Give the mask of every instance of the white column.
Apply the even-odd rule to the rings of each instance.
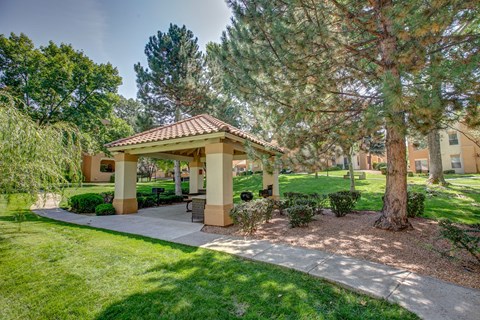
[[[272,194],[272,198],[276,199],[280,199],[279,182],[279,172],[278,168],[274,163],[273,172],[272,173],[268,173],[264,165],[263,170],[263,189],[267,189],[268,185],[272,185],[273,187]],[[273,164],[274,160],[272,157],[270,160]]]
[[[205,224],[209,225],[224,226],[232,224],[232,221],[229,215],[230,210],[233,208],[233,178],[232,173],[233,151],[233,146],[222,143],[217,143],[206,145],[205,149],[206,155],[207,197],[205,212]]]
[[[117,214],[121,214],[136,213],[138,210],[138,205],[136,197],[137,159],[139,158],[137,156],[123,153],[115,154],[115,195],[113,203]]]
[[[190,162],[189,166],[190,170],[189,179],[189,192],[192,193],[198,193],[199,186],[201,182],[199,181],[201,177],[199,173],[202,169],[203,172],[203,166],[201,162],[195,160]]]

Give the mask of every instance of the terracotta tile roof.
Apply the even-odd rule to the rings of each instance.
[[[105,145],[108,148],[134,145],[151,142],[161,141],[192,136],[196,136],[206,134],[222,132],[226,132],[236,136],[250,141],[279,152],[283,152],[282,149],[274,145],[256,137],[207,114],[202,114],[175,123],[151,129],[147,131],[136,134],[132,136],[111,142]]]

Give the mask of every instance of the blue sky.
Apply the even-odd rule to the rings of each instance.
[[[98,63],[110,62],[117,67],[123,79],[123,83],[118,92],[128,98],[136,98],[135,73],[132,66],[139,61],[146,66],[144,49],[149,37],[156,34],[158,30],[166,31],[170,23],[181,25],[185,24],[198,38],[199,47],[203,50],[208,42],[219,42],[221,34],[230,21],[231,12],[223,0],[60,0],[0,0],[0,34],[6,34],[23,32],[33,40],[36,46],[45,45],[50,39],[56,43],[71,43],[75,49],[84,51],[86,55]]]

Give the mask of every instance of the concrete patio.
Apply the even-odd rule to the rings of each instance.
[[[40,216],[66,222],[150,237],[157,239],[229,253],[253,260],[277,265],[297,270],[326,280],[356,291],[399,304],[424,319],[441,320],[445,319],[466,320],[478,320],[480,313],[480,291],[455,285],[433,278],[416,274],[411,272],[372,262],[316,250],[277,244],[261,240],[248,240],[241,238],[200,232],[204,224],[190,222],[190,213],[186,213],[184,204],[138,210],[138,214],[106,216],[89,216],[74,214],[58,208],[55,202],[50,200],[45,205],[33,207],[32,210]]]

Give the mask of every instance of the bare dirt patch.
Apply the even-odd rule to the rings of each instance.
[[[414,230],[399,232],[384,231],[373,227],[373,223],[379,216],[378,212],[365,211],[353,213],[341,218],[335,217],[329,210],[325,210],[324,214],[316,216],[315,221],[303,228],[289,228],[287,218],[278,214],[268,223],[262,224],[254,235],[247,238],[267,240],[313,249],[317,249],[377,262],[434,277],[463,286],[480,289],[480,265],[476,264],[473,259],[461,253],[456,253],[456,258],[453,259],[440,254],[436,250],[446,250],[449,246],[448,241],[439,238],[439,229],[437,221],[421,218],[408,219],[413,224]],[[205,232],[237,236],[245,236],[237,226],[226,227],[219,227],[205,226],[203,230]]]

